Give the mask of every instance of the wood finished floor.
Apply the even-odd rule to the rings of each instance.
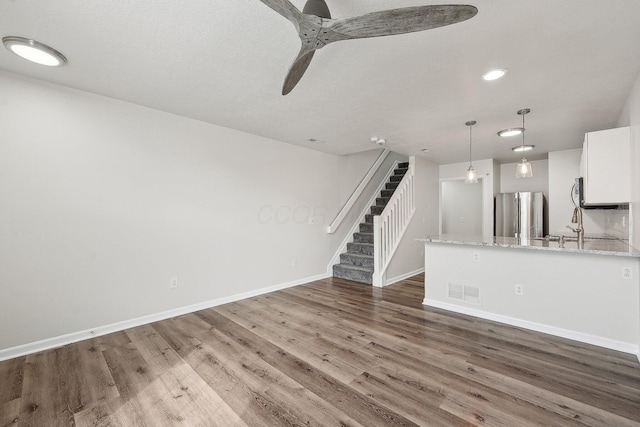
[[[315,426],[462,426],[466,425],[517,426],[640,426],[640,365],[634,356],[423,306],[423,274],[382,289],[338,279],[327,279],[7,361],[0,362],[0,427],[9,426]]]

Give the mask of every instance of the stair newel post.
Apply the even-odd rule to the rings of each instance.
[[[372,277],[372,285],[378,287],[383,287],[382,280],[381,270],[382,240],[382,234],[380,224],[380,216],[377,215],[373,217],[374,248],[373,250],[374,264],[374,269]]]

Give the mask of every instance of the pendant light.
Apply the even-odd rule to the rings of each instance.
[[[477,174],[472,165],[472,126],[478,123],[474,120],[468,121],[464,124],[469,127],[469,166],[466,172],[465,179],[465,184],[474,184],[478,182]]]
[[[516,178],[529,178],[533,177],[532,166],[523,155],[522,161],[516,165]],[[522,142],[521,149],[524,153],[525,149],[525,115],[529,113],[531,109],[522,109],[518,111],[517,110],[517,114],[522,116],[523,123],[522,128]]]

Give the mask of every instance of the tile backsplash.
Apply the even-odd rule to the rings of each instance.
[[[626,206],[611,210],[606,212],[605,233],[618,239],[625,240],[629,240],[630,235],[629,220],[629,208]]]

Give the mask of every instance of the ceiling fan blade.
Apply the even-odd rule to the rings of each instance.
[[[303,46],[298,55],[291,66],[283,84],[282,95],[287,95],[295,87],[302,77],[307,69],[316,50]]]
[[[287,19],[293,23],[298,28],[298,22],[303,15],[289,0],[261,0],[263,3]]]
[[[330,27],[331,32],[337,37],[331,41],[394,35],[426,30],[453,24],[467,20],[476,15],[478,11],[476,7],[469,5],[430,5],[386,10],[349,18],[336,20]]]

